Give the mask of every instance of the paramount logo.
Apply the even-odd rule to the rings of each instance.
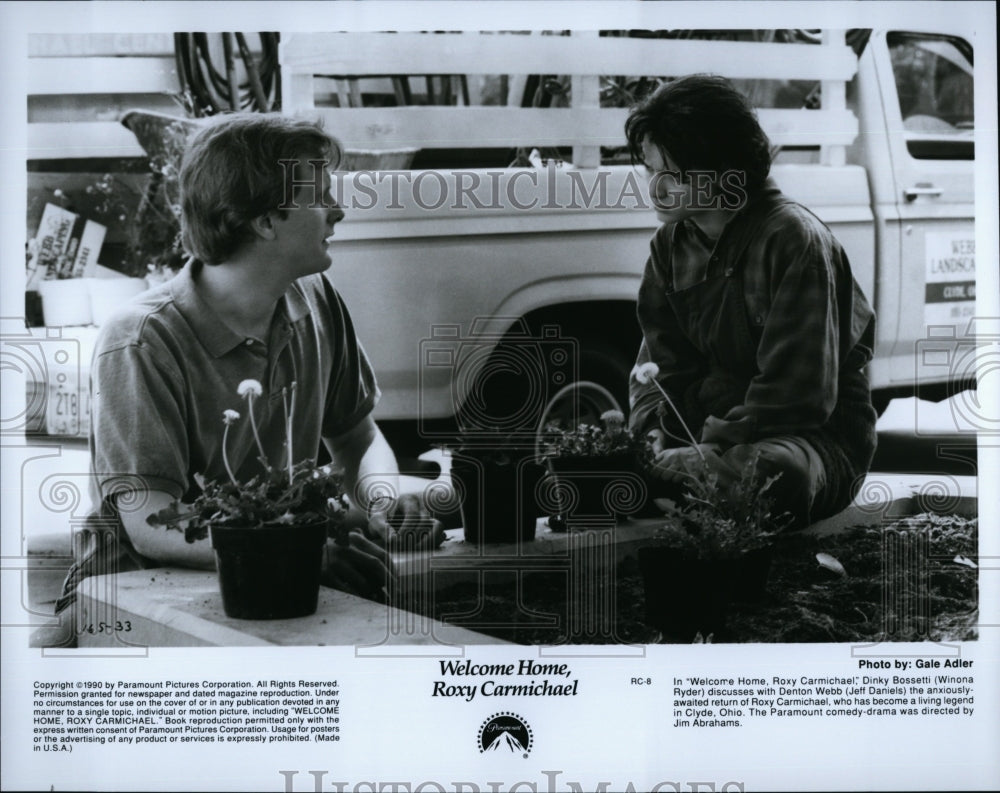
[[[525,748],[517,738],[513,737],[509,731],[503,729],[492,741],[485,749],[485,751],[501,751],[506,750],[512,753],[517,754],[525,752]]]
[[[481,754],[486,752],[517,755],[527,758],[532,747],[532,732],[526,721],[515,713],[506,711],[494,714],[482,722],[478,734],[478,747]]]

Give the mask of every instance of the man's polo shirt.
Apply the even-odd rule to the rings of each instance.
[[[227,478],[222,456],[223,412],[230,408],[242,416],[230,428],[226,444],[229,460],[238,479],[244,481],[263,472],[250,422],[248,401],[237,394],[238,385],[249,378],[260,382],[264,393],[254,401],[253,412],[269,462],[274,467],[286,465],[285,404],[294,397],[292,452],[295,461],[317,458],[321,439],[346,433],[371,412],[380,396],[372,368],[355,334],[347,308],[330,282],[322,275],[307,276],[292,284],[278,303],[266,340],[250,339],[237,334],[216,315],[196,291],[200,263],[186,266],[175,278],[131,303],[101,330],[92,367],[92,408],[91,451],[98,503],[139,476],[144,486],[187,500],[198,494],[195,473],[209,481]]]

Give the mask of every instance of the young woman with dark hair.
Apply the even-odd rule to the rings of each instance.
[[[873,354],[875,315],[852,275],[846,254],[828,228],[807,209],[784,196],[769,177],[771,158],[768,140],[747,100],[723,77],[695,74],[663,85],[629,116],[625,128],[633,157],[650,171],[650,194],[663,225],[654,235],[638,298],[638,317],[643,336],[636,365],[656,363],[656,383],[634,376],[630,382],[631,427],[649,434],[655,446],[655,472],[676,489],[705,462],[725,487],[736,482],[749,461],[756,456],[761,476],[781,475],[771,492],[779,512],[789,511],[798,527],[840,511],[851,501],[868,470],[876,446],[875,419],[866,367]],[[657,383],[665,390],[681,416],[666,407]],[[688,428],[697,443],[688,442]]]

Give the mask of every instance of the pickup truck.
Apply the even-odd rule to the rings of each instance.
[[[349,148],[391,152],[402,147],[493,146],[512,143],[572,147],[572,163],[535,160],[524,167],[353,171],[342,179],[347,219],[338,229],[331,276],[351,308],[384,390],[377,417],[399,444],[415,420],[422,442],[452,434],[529,430],[569,409],[577,419],[626,402],[627,377],[639,343],[634,304],[655,221],[640,173],[607,147],[622,146],[625,109],[598,107],[598,74],[672,75],[709,70],[758,87],[768,80],[809,87],[820,108],[760,108],[760,118],[777,148],[772,174],[783,191],[812,209],[830,226],[847,251],[857,279],[879,316],[876,356],[870,368],[876,405],[881,411],[892,397],[915,394],[936,401],[974,383],[970,331],[975,305],[973,53],[968,32],[906,29],[823,33],[815,44],[640,38],[418,34],[366,34],[350,48],[341,33],[286,36],[281,45],[285,111],[319,114]],[[370,75],[473,72],[518,66],[522,72],[571,73],[570,108],[406,107],[322,107],[316,87],[321,75],[351,81]]]
[[[645,178],[623,155],[626,101],[608,101],[608,88],[700,71],[724,74],[758,98],[760,119],[776,148],[772,175],[784,192],[811,208],[831,227],[849,254],[855,276],[879,314],[877,349],[870,371],[877,408],[905,394],[938,400],[974,383],[975,254],[972,31],[907,25],[896,30],[808,31],[750,31],[749,40],[698,40],[690,32],[458,33],[282,33],[279,52],[283,111],[319,116],[352,154],[353,170],[341,173],[337,185],[348,218],[337,229],[330,276],[347,301],[384,393],[375,415],[396,449],[416,452],[430,443],[462,436],[530,435],[551,418],[576,422],[615,406],[627,408],[627,379],[639,342],[634,302],[656,220],[645,193]],[[461,75],[461,81],[500,79],[507,96],[476,103],[457,92],[447,105],[407,103],[410,80],[430,75]],[[29,145],[34,126],[49,135],[58,125],[29,124]],[[534,84],[536,102],[522,102]]]

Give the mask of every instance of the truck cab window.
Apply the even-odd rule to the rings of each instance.
[[[917,159],[974,159],[973,131],[974,127],[973,55],[971,46],[961,38],[934,35],[894,32],[887,37],[904,130],[910,155]]]

